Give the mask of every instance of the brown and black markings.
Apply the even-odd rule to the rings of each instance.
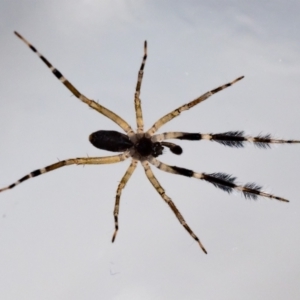
[[[36,53],[52,72],[57,79],[62,82],[71,93],[84,103],[116,123],[126,134],[109,130],[100,130],[91,134],[89,140],[97,148],[113,152],[123,152],[117,155],[101,157],[89,157],[66,159],[34,171],[8,186],[0,189],[0,192],[13,188],[17,185],[29,179],[68,165],[108,164],[117,163],[131,158],[131,163],[121,180],[117,188],[113,216],[114,214],[115,229],[112,239],[113,243],[119,229],[118,219],[121,193],[136,168],[138,161],[143,165],[146,176],[158,193],[171,209],[178,220],[206,254],[207,252],[200,240],[188,225],[170,197],[166,195],[165,191],[151,170],[149,163],[161,170],[170,173],[203,180],[228,193],[235,190],[241,192],[245,198],[256,199],[260,196],[285,202],[289,200],[262,191],[262,187],[254,183],[248,183],[240,186],[236,182],[236,178],[229,174],[217,172],[209,174],[205,173],[198,173],[188,169],[176,166],[169,166],[155,158],[163,154],[164,147],[168,148],[173,154],[180,155],[183,151],[179,145],[165,140],[176,139],[193,141],[204,140],[214,141],[229,147],[242,148],[247,141],[261,148],[267,149],[273,144],[289,144],[300,143],[298,140],[289,140],[275,139],[270,135],[248,136],[242,131],[235,131],[213,134],[178,132],[167,132],[159,134],[155,134],[159,128],[185,111],[204,101],[214,94],[227,88],[244,78],[242,75],[233,81],[205,93],[199,97],[175,109],[158,120],[149,130],[145,131],[142,112],[140,93],[147,56],[147,42],[144,43],[144,54],[138,75],[134,98],[137,128],[136,133],[129,124],[119,116],[105,107],[81,94],[41,53],[16,31],[15,33],[32,51]]]

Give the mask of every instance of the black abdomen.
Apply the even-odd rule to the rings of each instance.
[[[116,131],[111,131],[101,130],[91,134],[89,137],[90,142],[97,148],[104,150],[115,152],[122,152],[132,147],[133,145],[131,141],[129,139],[127,135],[121,133]]]

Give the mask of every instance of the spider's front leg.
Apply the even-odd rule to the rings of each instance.
[[[103,157],[81,158],[77,158],[64,160],[45,167],[41,169],[38,169],[26,175],[17,181],[10,185],[1,189],[0,188],[0,192],[10,189],[11,189],[23,182],[29,179],[46,173],[57,169],[65,166],[74,165],[72,164],[80,165],[84,165],[88,164],[92,165],[117,163],[123,161],[129,157],[129,152],[125,152],[123,153],[118,155]]]
[[[290,202],[287,199],[280,197],[261,191],[261,186],[254,183],[248,183],[244,185],[239,185],[235,183],[236,179],[237,178],[225,173],[214,173],[210,174],[204,173],[197,173],[191,170],[175,166],[170,166],[161,162],[153,157],[148,159],[148,161],[159,169],[166,172],[170,173],[189,177],[193,177],[197,179],[204,180],[211,183],[216,187],[228,193],[230,193],[234,190],[241,192],[246,198],[253,199],[257,199],[258,196],[274,199],[285,202]]]
[[[142,164],[144,168],[147,177],[153,186],[163,199],[169,206],[172,210],[177,218],[181,224],[197,242],[205,254],[207,254],[206,250],[199,239],[194,233],[188,225],[179,211],[171,199],[166,195],[165,191],[156,178],[153,173],[147,161],[143,161]]]
[[[152,142],[159,142],[170,139],[191,140],[189,141],[204,140],[214,141],[226,146],[238,148],[243,148],[246,142],[252,143],[256,146],[264,149],[269,148],[273,144],[293,144],[300,143],[300,140],[286,140],[273,138],[270,134],[255,136],[251,136],[245,135],[243,131],[228,131],[230,132],[218,133],[216,134],[179,132],[167,132],[159,134],[152,136]]]

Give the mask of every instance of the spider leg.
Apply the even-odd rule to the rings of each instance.
[[[258,196],[266,197],[272,199],[274,199],[285,202],[289,202],[289,200],[270,194],[261,191],[261,186],[254,183],[248,183],[244,185],[237,185],[235,182],[237,178],[225,173],[214,173],[210,174],[202,173],[197,173],[191,170],[175,166],[170,166],[161,162],[152,156],[148,161],[159,169],[166,172],[170,173],[189,177],[193,177],[199,179],[212,183],[215,187],[219,188],[228,193],[230,193],[234,190],[241,191],[246,198],[253,199],[257,199]]]
[[[172,210],[177,218],[181,224],[188,232],[198,243],[201,248],[204,252],[206,254],[208,253],[198,238],[187,224],[183,217],[171,199],[166,195],[165,191],[156,178],[153,173],[147,161],[143,161],[142,164],[144,168],[147,177],[153,186],[163,199],[169,206]]]
[[[201,102],[202,102],[214,94],[232,85],[238,81],[244,78],[244,76],[242,76],[238,78],[229,83],[228,83],[217,88],[207,92],[194,100],[190,102],[179,107],[161,118],[156,122],[155,121],[154,125],[146,132],[151,136],[162,126],[173,119],[174,118],[181,114],[182,111],[188,110]]]
[[[0,188],[0,192],[13,188],[19,184],[31,178],[38,176],[65,166],[74,165],[72,164],[82,165],[91,164],[89,165],[105,164],[109,164],[121,162],[129,157],[129,152],[125,152],[123,153],[118,155],[103,157],[82,158],[78,158],[63,160],[45,167],[41,169],[38,169],[26,175],[17,181],[10,185],[1,189]]]
[[[119,228],[118,223],[119,207],[120,203],[120,199],[122,191],[133,173],[136,168],[138,160],[133,159],[125,174],[121,180],[121,181],[118,186],[117,191],[115,203],[114,212],[115,230],[115,231],[112,238],[112,242],[114,242],[115,239]]]
[[[70,90],[72,94],[80,100],[85,103],[89,106],[105,116],[110,119],[121,127],[128,135],[132,135],[134,133],[132,129],[128,123],[116,114],[98,103],[94,101],[89,99],[78,91],[73,85],[73,84],[66,79],[61,72],[54,67],[42,54],[23,37],[15,31],[14,33],[34,52],[39,56],[42,61],[43,61],[56,77],[59,80]]]
[[[287,140],[277,139],[273,138],[270,134],[263,135],[259,135],[254,137],[245,135],[243,131],[230,131],[228,132],[213,134],[178,132],[167,132],[159,134],[152,136],[151,140],[154,142],[158,142],[170,139],[193,140],[208,140],[217,142],[223,145],[231,147],[242,148],[246,142],[254,143],[254,145],[260,148],[265,148],[263,149],[269,148],[273,144],[293,144],[300,143],[300,140]]]
[[[144,69],[147,57],[147,41],[145,41],[144,44],[144,54],[142,62],[139,70],[138,77],[135,94],[135,107],[136,115],[137,129],[137,133],[142,133],[144,128],[144,127],[141,104],[140,95],[141,86],[144,72]]]

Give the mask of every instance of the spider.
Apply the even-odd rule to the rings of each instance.
[[[161,197],[169,206],[181,224],[199,245],[203,252],[207,254],[206,250],[199,239],[188,225],[173,202],[152,172],[150,164],[165,172],[194,178],[206,181],[218,188],[230,194],[235,190],[241,192],[245,198],[254,199],[260,196],[285,202],[289,200],[262,191],[262,187],[254,183],[248,183],[242,185],[236,184],[236,177],[225,173],[198,173],[185,168],[167,165],[156,158],[163,154],[164,147],[168,148],[173,154],[180,155],[183,151],[179,145],[165,141],[172,139],[188,140],[192,141],[199,140],[205,140],[214,141],[226,146],[238,148],[242,148],[246,142],[254,143],[258,148],[270,148],[270,144],[300,143],[298,140],[289,140],[275,139],[270,135],[248,136],[242,131],[232,131],[214,134],[210,133],[166,132],[159,134],[155,134],[163,125],[180,115],[184,111],[188,110],[207,99],[211,96],[229,87],[244,78],[244,75],[230,82],[205,93],[199,97],[177,108],[156,121],[150,129],[144,131],[140,94],[147,54],[147,41],[144,42],[144,53],[138,76],[134,98],[137,128],[136,133],[129,124],[118,115],[96,102],[88,98],[78,91],[40,52],[18,33],[14,32],[32,51],[36,53],[58,79],[81,101],[119,125],[126,134],[115,131],[102,130],[92,133],[89,137],[89,141],[96,147],[103,150],[123,153],[111,156],[75,158],[63,160],[32,172],[6,187],[2,188],[0,192],[10,189],[29,179],[65,166],[74,165],[84,165],[107,164],[118,163],[131,157],[131,163],[119,184],[116,193],[115,205],[113,210],[115,228],[112,239],[114,243],[119,228],[118,219],[121,193],[136,168],[138,161],[143,165],[146,176]]]

